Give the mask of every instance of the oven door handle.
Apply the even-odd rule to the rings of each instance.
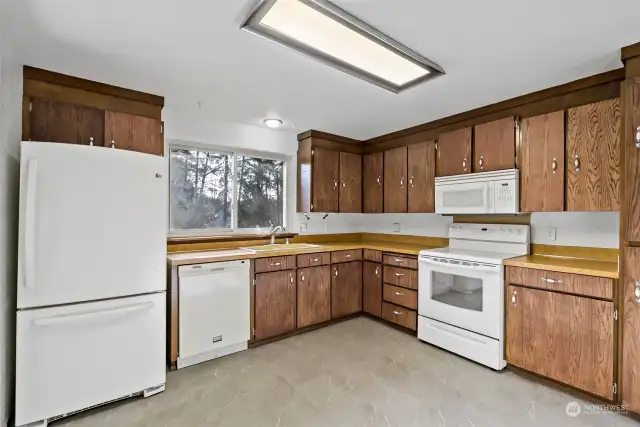
[[[468,271],[499,273],[500,267],[502,266],[470,261],[461,261],[427,256],[422,255],[419,258],[420,263],[422,263],[451,270],[458,269]],[[462,262],[467,262],[469,265],[462,264]]]

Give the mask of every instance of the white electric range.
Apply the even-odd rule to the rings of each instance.
[[[502,370],[506,365],[503,352],[504,324],[504,260],[510,258],[529,254],[530,227],[525,225],[452,224],[448,230],[449,247],[421,251],[419,258],[419,279],[418,338],[424,341],[458,354],[496,370]]]

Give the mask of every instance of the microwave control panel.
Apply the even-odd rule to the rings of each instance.
[[[518,179],[509,179],[511,180],[495,181],[494,185],[495,203],[495,213],[514,213],[519,212],[519,186]]]

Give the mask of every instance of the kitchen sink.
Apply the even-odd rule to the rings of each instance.
[[[243,247],[241,249],[255,253],[269,252],[273,251],[292,250],[317,249],[320,245],[309,244],[303,243],[299,243],[289,244],[283,243],[281,244],[269,244],[257,246]]]

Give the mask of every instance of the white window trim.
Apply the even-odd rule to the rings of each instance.
[[[179,140],[173,140],[168,143],[169,178],[168,183],[169,190],[168,205],[169,213],[168,238],[193,237],[211,237],[224,235],[245,234],[256,234],[256,228],[237,228],[238,221],[237,198],[237,192],[238,188],[237,181],[236,164],[238,155],[245,156],[254,157],[283,162],[283,224],[273,224],[276,225],[281,225],[287,229],[289,220],[287,211],[288,201],[288,193],[287,188],[289,165],[289,159],[286,155],[255,150],[237,149],[227,146],[201,144]],[[175,148],[190,150],[199,150],[224,154],[230,154],[232,157],[233,182],[232,191],[232,224],[230,228],[193,229],[189,230],[172,228],[173,220],[171,194],[171,150]],[[269,232],[265,226],[259,229],[261,234],[266,234]]]

